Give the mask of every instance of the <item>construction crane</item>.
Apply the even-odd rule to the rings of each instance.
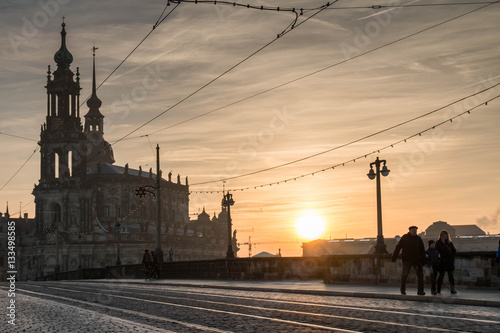
[[[245,229],[235,229],[235,232],[254,232],[254,228],[247,228]]]
[[[254,210],[235,210],[234,214],[245,213],[262,213],[263,211],[263,209],[261,208]]]
[[[243,245],[248,245],[248,254],[250,258],[252,255],[252,246],[266,244],[282,244],[301,243],[297,240],[298,241],[279,241],[259,242],[252,242],[251,240],[251,236],[249,236],[249,238],[248,242],[243,243],[239,243],[237,244],[238,246]]]

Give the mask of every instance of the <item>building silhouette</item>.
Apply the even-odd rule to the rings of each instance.
[[[441,231],[444,230],[448,231],[451,237],[458,236],[475,236],[486,235],[486,233],[476,225],[454,225],[452,226],[447,223],[448,222],[440,221],[435,222],[425,230],[425,237],[430,238],[438,238]]]
[[[93,61],[92,93],[86,104],[88,108],[82,125],[80,105],[80,73],[77,66],[75,74],[70,68],[73,58],[66,45],[66,30],[63,22],[61,34],[61,46],[54,56],[57,68],[54,72],[48,66],[46,89],[47,97],[45,122],[41,127],[40,142],[40,178],[33,190],[36,209],[33,229],[17,229],[17,255],[19,278],[33,278],[58,271],[68,271],[83,268],[94,268],[122,264],[140,263],[145,249],[155,250],[156,224],[156,200],[150,195],[143,197],[136,196],[135,189],[141,186],[155,186],[157,175],[151,170],[147,171],[116,165],[111,145],[104,138],[104,116],[100,110],[102,103],[96,92],[95,47]],[[227,249],[227,229],[223,219],[206,220],[204,215],[200,216],[201,220],[189,221],[189,191],[188,178],[183,185],[179,174],[176,181],[172,181],[170,172],[167,179],[160,178],[161,196],[161,237],[165,260],[185,260],[223,258]],[[4,216],[2,220],[7,221],[10,217]]]
[[[448,231],[456,249],[460,252],[473,252],[496,251],[500,235],[488,235],[476,225],[451,225],[446,222],[438,221],[433,223],[423,232],[419,234],[422,238],[426,249],[428,240],[432,239],[437,241],[440,231],[444,230]],[[303,256],[343,255],[373,254],[375,250],[376,238],[366,238],[360,239],[346,238],[344,239],[316,240],[309,242],[303,244]],[[401,236],[396,236],[393,238],[385,238],[385,242],[388,252],[392,254]]]

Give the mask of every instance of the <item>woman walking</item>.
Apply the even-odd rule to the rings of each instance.
[[[437,291],[438,295],[441,291],[441,288],[444,277],[444,273],[447,272],[450,286],[450,290],[452,294],[456,294],[457,292],[455,289],[453,272],[455,268],[454,265],[456,250],[450,238],[449,233],[445,230],[440,232],[438,241],[436,243],[436,248],[439,252],[441,256],[441,262],[439,268],[439,275],[437,281]]]

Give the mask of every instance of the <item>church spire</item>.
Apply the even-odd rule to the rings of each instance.
[[[90,98],[88,99],[87,104],[90,110],[88,115],[92,114],[92,117],[103,117],[99,110],[100,106],[102,105],[102,101],[97,97],[96,90],[96,84],[95,63],[95,52],[98,48],[94,46],[92,49],[93,51],[93,68],[92,89],[92,94]]]
[[[68,68],[69,70],[69,65],[71,64],[73,60],[73,56],[72,55],[69,51],[66,46],[66,33],[65,28],[66,24],[64,22],[64,16],[63,18],[63,23],[61,24],[62,28],[61,33],[61,44],[60,49],[56,52],[54,56],[54,60],[57,64],[59,69],[60,68]]]
[[[89,109],[88,113],[85,116],[85,121],[84,132],[86,133],[87,139],[92,146],[87,158],[89,168],[92,169],[97,167],[99,163],[106,163],[113,164],[114,162],[113,152],[110,144],[104,140],[103,133],[104,135],[104,117],[99,109],[103,102],[97,97],[96,90],[96,79],[95,56],[95,52],[98,48],[94,46],[92,49],[93,53],[93,65],[92,88],[92,93],[87,102]]]
[[[81,128],[79,110],[79,97],[80,93],[79,74],[77,70],[77,77],[75,82],[74,77],[74,73],[70,70],[70,65],[73,61],[73,57],[66,47],[66,32],[65,27],[66,25],[63,20],[61,34],[61,46],[54,56],[54,60],[57,64],[57,68],[53,73],[48,67],[47,76],[47,129],[50,131],[62,131],[81,132]]]
[[[99,109],[102,105],[102,101],[97,97],[96,90],[95,58],[95,52],[98,48],[94,46],[92,49],[93,53],[93,66],[92,89],[92,93],[91,97],[87,101],[87,105],[89,108],[89,112],[85,116],[85,132],[96,132],[102,135],[103,131],[103,116]]]

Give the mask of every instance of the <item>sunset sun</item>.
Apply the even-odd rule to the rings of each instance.
[[[326,228],[326,224],[323,217],[314,211],[305,211],[296,219],[295,224],[296,230],[298,235],[303,238],[308,240],[312,240],[320,238],[324,233]]]

